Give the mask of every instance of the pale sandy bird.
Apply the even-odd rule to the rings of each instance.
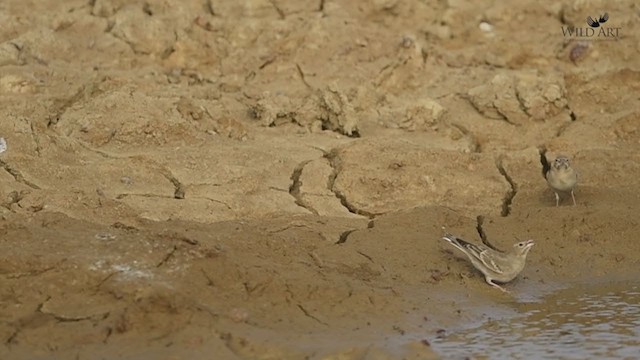
[[[574,168],[570,164],[569,158],[560,154],[550,165],[545,174],[545,177],[550,187],[554,190],[556,201],[556,206],[559,206],[560,198],[560,193],[570,193],[575,207],[576,203],[574,193],[574,189],[578,181],[578,174]]]
[[[443,238],[466,255],[470,260],[474,267],[483,273],[487,283],[505,292],[509,292],[493,281],[504,283],[511,281],[523,270],[528,252],[534,244],[534,240],[529,240],[515,244],[511,250],[507,252],[501,252],[480,244],[476,245],[470,243],[450,234],[446,234]]]

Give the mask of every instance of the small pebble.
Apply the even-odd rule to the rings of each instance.
[[[402,47],[407,48],[411,48],[414,44],[414,40],[410,37],[408,36],[404,36],[402,39]]]
[[[587,53],[589,49],[589,44],[585,42],[579,42],[573,46],[569,53],[569,59],[574,63],[575,63],[582,59]]]
[[[109,233],[99,233],[95,235],[95,237],[96,239],[106,241],[110,240],[114,240],[116,237],[116,236]]]
[[[484,32],[492,32],[493,30],[493,25],[487,22],[481,22],[479,25],[480,30]]]

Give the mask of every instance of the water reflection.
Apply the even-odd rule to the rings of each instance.
[[[446,337],[433,342],[434,347],[445,359],[465,358],[492,359],[637,359],[640,355],[640,289],[638,285],[612,285],[604,287],[592,288],[575,288],[564,290],[544,298],[538,302],[517,304],[516,307],[521,315],[510,319],[489,322],[480,327],[450,334]]]

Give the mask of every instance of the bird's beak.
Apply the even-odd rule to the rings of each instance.
[[[531,238],[530,240],[527,240],[525,246],[528,248],[532,247],[532,246],[536,244],[534,242]]]

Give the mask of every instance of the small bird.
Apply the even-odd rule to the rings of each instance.
[[[499,289],[504,292],[509,292],[495,282],[505,283],[514,279],[524,268],[527,254],[534,244],[534,240],[529,240],[515,244],[510,252],[501,252],[490,248],[484,245],[478,245],[472,244],[452,234],[445,234],[443,238],[445,240],[464,253],[470,260],[474,267],[483,273],[488,284]]]
[[[551,164],[545,174],[545,177],[550,187],[554,190],[556,199],[556,206],[559,206],[560,198],[560,193],[570,192],[573,202],[574,207],[576,204],[574,193],[574,189],[578,181],[578,173],[570,164],[569,158],[563,155],[559,155]]]

